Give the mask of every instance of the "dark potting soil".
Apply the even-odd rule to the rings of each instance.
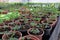
[[[51,24],[52,24],[52,22],[48,23]]]
[[[52,21],[56,21],[54,18]]]
[[[35,35],[40,35],[44,32],[40,29],[39,28],[40,32],[36,34],[35,34],[31,32],[29,32],[30,34]]]
[[[3,30],[6,31],[10,31],[11,29],[7,27]]]
[[[14,27],[16,25],[14,24],[10,24],[8,25]]]

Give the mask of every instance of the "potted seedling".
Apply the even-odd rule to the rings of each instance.
[[[33,35],[37,37],[41,40],[42,40],[42,36],[44,35],[44,31],[42,29],[38,28],[31,28],[26,32],[30,35]]]
[[[44,16],[42,16],[40,23],[42,23],[47,22],[48,18],[48,16],[47,18],[45,14]]]
[[[29,22],[28,21],[29,19],[24,16],[23,19],[25,24]]]
[[[40,17],[37,17],[32,19],[35,20],[36,23],[38,23],[42,20],[41,19]]]
[[[4,33],[8,33],[11,29],[11,27],[4,26],[0,26],[0,36],[1,38]]]
[[[26,32],[30,27],[29,24],[24,24],[26,25],[22,25],[18,26],[21,28],[19,29],[18,30],[22,32]]]
[[[28,36],[20,37],[19,40],[40,40],[40,39],[32,35],[26,35]]]
[[[0,34],[8,33],[11,29],[11,27],[5,26],[0,26],[1,27],[0,30]]]
[[[57,20],[57,16],[55,15],[53,15],[49,17],[49,21],[53,23],[51,25],[52,27],[56,24]]]
[[[57,18],[57,16],[55,15],[53,15],[49,17],[52,21],[56,20]]]
[[[13,27],[15,27],[15,23],[13,22],[9,23],[8,22],[8,26]]]
[[[2,36],[2,40],[18,40],[21,36],[22,38],[22,36],[21,32],[17,31],[11,31],[7,34],[5,34]]]
[[[18,20],[22,23],[20,24],[23,24],[25,19],[24,18],[26,17],[21,15],[20,19]]]
[[[32,16],[37,17],[40,15],[37,13],[32,13]]]
[[[52,28],[49,24],[50,23],[43,23],[42,26],[43,24],[43,28],[45,32],[45,35],[50,35]]]
[[[20,26],[18,25],[14,25],[16,26],[12,27],[12,30],[18,31],[20,28]]]
[[[40,23],[39,22],[36,26],[36,28],[42,28],[43,25]]]
[[[31,19],[25,18],[24,21],[25,24],[29,22],[27,21]]]
[[[49,12],[45,15],[50,16],[53,14],[50,12]]]
[[[4,21],[5,20],[1,19],[0,20],[0,26],[3,26],[4,24],[3,20]]]
[[[21,25],[21,23],[19,19],[14,22],[16,26],[17,25]]]
[[[22,25],[26,24],[24,22],[24,18],[22,18],[19,20],[21,22],[21,26]]]
[[[37,23],[36,24],[33,20],[32,22],[30,22],[31,27],[34,28],[36,27]]]
[[[10,30],[8,34],[5,33],[2,37],[2,40],[18,40],[20,36],[21,37],[22,36],[21,32],[15,30],[18,30],[17,24],[13,29],[11,26],[11,32]]]

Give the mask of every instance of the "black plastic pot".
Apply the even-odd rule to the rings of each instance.
[[[45,28],[44,31],[45,31],[45,35],[50,35],[51,33],[52,27],[50,26],[49,28]]]

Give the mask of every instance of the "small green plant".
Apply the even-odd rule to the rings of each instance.
[[[7,14],[10,19],[14,19],[19,17],[21,15],[17,12],[10,12]]]
[[[0,19],[0,24],[3,23],[4,20],[2,19]]]
[[[18,39],[13,37],[15,34],[15,32],[12,32],[11,34],[11,38],[10,36],[9,40],[18,40]]]
[[[12,32],[11,35],[10,39],[8,40],[18,40],[18,39],[14,37],[15,33],[16,32]],[[15,31],[18,30],[20,27],[16,25],[14,28],[11,29]]]
[[[58,17],[55,15],[53,15],[49,17],[49,19],[54,20]]]
[[[34,20],[40,21],[42,19],[40,18],[34,18]]]
[[[10,39],[8,40],[18,40],[18,39],[14,37],[14,36],[16,32],[12,32],[11,35]],[[12,29],[15,31],[19,29],[18,27],[17,29],[17,25]]]
[[[34,28],[29,31],[35,34],[38,34],[40,32],[39,29],[35,28]]]
[[[49,26],[49,24],[47,22],[45,25],[45,28],[48,28]]]
[[[15,25],[16,26],[12,28],[12,30],[16,30],[15,31],[21,28],[19,27],[21,26]]]
[[[26,29],[26,26],[25,25],[21,25],[20,28],[22,30]]]
[[[30,25],[34,27],[35,26],[38,24],[34,22],[31,22]]]
[[[50,28],[50,27],[49,23],[43,23],[43,28],[45,29],[46,28]]]
[[[42,23],[41,25],[40,23],[35,26],[38,28],[42,28]]]

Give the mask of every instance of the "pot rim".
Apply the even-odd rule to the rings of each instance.
[[[23,37],[29,37],[33,38],[33,37],[37,39],[35,40],[39,40],[39,38],[33,35],[27,35]],[[19,40],[21,40],[22,37],[20,37]]]
[[[57,17],[55,20],[51,25],[51,27],[55,25],[57,22]]]
[[[34,28],[31,28],[27,30],[27,32],[29,35],[33,35],[29,33],[30,30]],[[44,34],[44,30],[40,28],[38,29],[41,29],[43,33],[40,35],[38,36],[43,36]]]
[[[8,36],[10,33],[7,35],[8,34],[3,34],[2,39],[2,40],[6,40],[4,38],[4,36],[10,37]],[[18,32],[20,33],[20,37],[18,39],[21,37],[22,37],[22,33],[18,31],[12,31],[12,30],[9,32]]]

